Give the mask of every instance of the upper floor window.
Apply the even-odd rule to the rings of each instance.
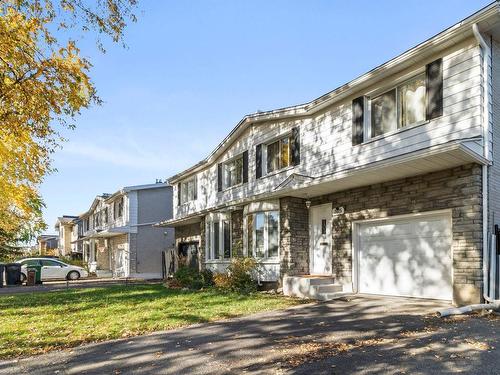
[[[398,129],[404,127],[420,123],[426,121],[426,93],[425,74],[420,74],[395,88],[371,99],[371,137],[375,137]]]
[[[104,208],[102,212],[103,218],[103,224],[107,224],[109,219],[109,215],[108,208],[107,206],[106,208]]]
[[[372,138],[396,131],[401,128],[420,124],[443,116],[443,63],[441,58],[426,65],[425,71],[389,90],[371,97],[361,96],[352,100],[352,144],[357,145]]]
[[[271,142],[256,145],[255,153],[256,155],[255,163],[256,171],[256,178],[260,178],[264,175],[271,173],[290,166],[296,166],[300,164],[300,130],[298,127],[294,127],[289,134]]]
[[[291,137],[287,136],[267,145],[267,161],[266,165],[267,169],[267,174],[277,170],[290,166],[290,149]]]
[[[100,225],[100,217],[99,213],[95,213],[93,217],[94,221],[94,228],[99,227]]]
[[[123,215],[124,198],[123,196],[114,202],[114,213],[115,219],[121,218]]]
[[[228,188],[243,183],[243,155],[241,155],[228,162],[224,163],[223,170],[224,168],[224,188]]]
[[[196,178],[191,178],[185,181],[184,181],[179,184],[179,204],[183,204],[191,201],[196,200],[197,193]]]

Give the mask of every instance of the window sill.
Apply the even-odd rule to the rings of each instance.
[[[232,190],[243,186],[244,185],[246,184],[244,183],[241,183],[228,187],[223,188],[223,190],[217,193],[224,193]]]
[[[231,259],[209,259],[211,260],[207,260],[203,263],[208,264],[229,264],[231,263]]]
[[[421,126],[426,125],[430,123],[430,120],[427,120],[413,124],[412,125],[403,127],[396,130],[379,135],[375,137],[373,137],[357,145],[353,146],[353,147],[366,145],[388,137],[402,133]]]
[[[189,204],[194,202],[197,200],[191,200],[180,204],[180,205],[177,206],[180,207],[181,207],[189,205]]]

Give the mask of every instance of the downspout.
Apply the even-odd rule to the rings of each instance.
[[[491,58],[490,48],[479,31],[478,25],[475,22],[472,26],[473,33],[481,48],[483,55],[483,83],[484,87],[483,96],[483,114],[482,118],[483,140],[484,144],[483,151],[483,155],[486,160],[490,160],[490,145],[489,138],[490,128],[489,109],[490,87],[490,77],[489,70]],[[483,210],[482,220],[483,226],[483,291],[483,295],[487,298],[486,288],[489,278],[487,266],[488,258],[488,248],[489,244],[488,237],[488,205],[489,201],[488,194],[488,165],[482,165],[482,174],[483,178],[482,191],[483,202],[482,206]]]
[[[474,311],[487,309],[496,310],[500,309],[500,301],[491,299],[486,292],[486,286],[489,280],[489,277],[487,264],[489,255],[488,250],[489,243],[488,224],[488,165],[482,165],[482,212],[483,234],[483,297],[486,303],[466,306],[459,308],[451,308],[438,311],[438,315],[442,317],[467,313]],[[489,161],[490,146],[489,141],[490,126],[489,111],[490,85],[490,76],[489,72],[491,57],[490,48],[482,36],[476,23],[473,23],[472,30],[474,35],[481,48],[483,56],[483,83],[484,87],[483,98],[483,114],[482,118],[483,140],[483,155],[485,159]]]

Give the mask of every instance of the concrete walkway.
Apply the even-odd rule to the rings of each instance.
[[[200,325],[133,338],[83,346],[73,349],[21,360],[0,362],[0,374],[228,374],[232,373],[279,374],[284,373],[313,374],[437,374],[460,372],[470,374],[500,374],[500,317],[471,317],[443,320],[429,314],[446,305],[438,301],[367,296],[357,296],[350,299],[305,305],[279,311],[263,313],[242,318]]]

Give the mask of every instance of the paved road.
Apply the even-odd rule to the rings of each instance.
[[[0,297],[3,295],[10,295],[24,293],[32,293],[62,290],[74,288],[87,288],[102,287],[116,285],[122,285],[136,283],[142,284],[151,283],[161,283],[161,280],[126,279],[118,278],[120,279],[105,278],[99,279],[92,278],[88,279],[84,279],[73,281],[54,281],[44,282],[43,285],[29,286],[24,285],[16,286],[12,286],[0,288]]]
[[[0,362],[0,374],[227,374],[233,373],[280,374],[437,374],[460,372],[470,374],[500,374],[500,317],[470,317],[444,320],[428,315],[444,305],[440,302],[414,299],[357,296],[349,300],[312,304],[230,320],[207,324],[128,339],[90,345],[18,361]]]

